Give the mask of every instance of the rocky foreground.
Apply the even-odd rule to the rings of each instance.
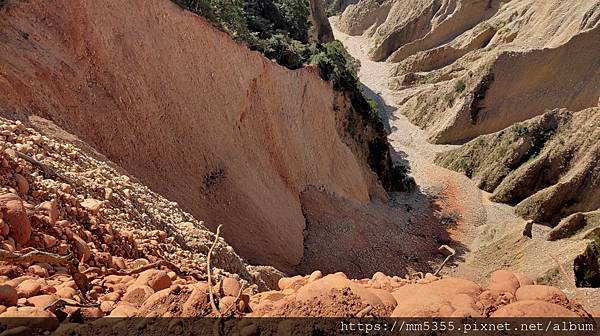
[[[402,278],[377,273],[370,279],[350,280],[342,272],[323,276],[318,270],[307,276],[284,277],[270,267],[255,267],[245,264],[225,242],[208,231],[202,224],[173,204],[122,174],[117,169],[70,144],[59,143],[17,122],[2,119],[0,124],[1,144],[0,158],[1,256],[3,261],[0,268],[0,318],[19,317],[48,317],[40,320],[1,320],[9,328],[53,330],[59,327],[59,323],[101,317],[272,316],[423,316],[490,317],[507,316],[591,316],[578,303],[569,300],[558,288],[539,285],[524,275],[502,270],[493,273],[486,289],[469,280],[425,274]],[[76,323],[63,323],[60,327],[62,332],[82,326]],[[212,282],[209,286],[207,262],[211,262]],[[208,260],[209,248],[216,239],[212,257]]]

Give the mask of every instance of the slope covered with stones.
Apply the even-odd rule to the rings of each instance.
[[[174,332],[186,326],[171,322],[162,329],[152,323],[142,323],[138,320],[112,320],[108,323],[81,324],[82,318],[121,317],[279,316],[420,316],[425,317],[458,316],[589,316],[588,312],[556,288],[536,285],[526,275],[500,271],[493,274],[487,289],[468,280],[430,275],[398,277],[377,272],[371,279],[349,279],[343,272],[323,276],[318,270],[307,276],[285,277],[274,269],[246,265],[222,238],[218,239],[211,258],[212,288],[207,281],[207,251],[216,237],[188,213],[132,179],[120,168],[89,148],[58,141],[48,134],[42,134],[17,122],[1,119],[0,189],[0,248],[5,252],[24,253],[33,249],[62,256],[72,252],[78,261],[78,270],[90,283],[83,290],[69,269],[52,263],[28,261],[20,263],[0,262],[0,317],[5,327],[13,332],[55,331],[57,335],[78,333],[85,335],[108,331],[141,330],[146,334],[167,329]],[[258,327],[250,323],[230,326],[248,331]],[[211,323],[203,326],[194,325],[195,330],[214,330]],[[209,293],[212,289],[216,311],[212,306]],[[172,266],[157,264],[167,260]]]
[[[166,0],[90,2],[65,0],[54,2],[9,2],[0,9],[0,106],[2,115],[27,122],[33,116],[42,116],[75,135],[149,186],[214,228],[219,223],[227,224],[223,234],[240,253],[253,263],[267,264],[290,270],[301,261],[304,249],[302,236],[305,225],[300,196],[307,187],[317,187],[328,194],[366,204],[373,198],[387,198],[381,184],[393,184],[391,161],[382,126],[378,128],[353,108],[348,99],[321,78],[314,66],[293,71],[276,64],[239,43],[201,18]],[[371,170],[370,163],[377,165],[381,179]]]

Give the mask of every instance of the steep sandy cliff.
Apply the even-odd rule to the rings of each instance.
[[[339,20],[338,28],[348,34],[369,36],[369,54],[372,59],[397,63],[390,85],[396,92],[399,111],[420,127],[426,129],[433,143],[452,143],[471,139],[479,135],[491,133],[541,114],[547,109],[566,108],[576,111],[597,105],[600,97],[600,24],[600,3],[593,0],[561,1],[538,1],[438,0],[382,1],[366,0],[347,8]]]
[[[457,149],[439,154],[436,160],[438,164],[463,173],[475,180],[480,188],[492,193],[491,200],[515,205],[515,213],[536,224],[536,228],[526,234],[533,238],[530,245],[512,242],[504,237],[499,239],[492,233],[485,233],[480,236],[481,241],[489,241],[490,248],[481,248],[477,255],[489,255],[495,251],[514,251],[518,247],[527,250],[522,262],[527,263],[536,259],[536,251],[546,251],[552,255],[558,255],[558,249],[563,250],[560,255],[568,258],[574,273],[575,284],[579,287],[597,287],[600,283],[600,271],[598,267],[598,243],[600,239],[600,131],[600,108],[591,108],[576,112],[554,110],[522,123],[518,123],[499,132],[478,137]],[[503,232],[508,238],[512,229],[513,237],[525,235],[512,224],[502,228],[496,227],[490,228],[488,232]],[[585,247],[576,249],[566,248],[570,245]],[[552,241],[553,245],[549,244],[543,240]]]
[[[577,112],[559,110],[551,111],[526,122],[517,124],[499,132],[477,138],[458,149],[443,153],[438,156],[437,162],[446,167],[463,172],[477,181],[480,188],[493,193],[492,200],[515,204],[517,213],[536,222],[547,222],[555,225],[564,218],[575,213],[584,213],[600,208],[600,169],[597,163],[600,161],[600,108],[592,108]]]
[[[36,124],[32,117],[37,116],[48,119],[79,137],[155,190],[181,206],[213,228],[219,223],[225,224],[224,235],[240,254],[253,263],[270,264],[289,271],[303,256],[303,233],[305,222],[300,203],[300,194],[311,185],[331,195],[364,204],[373,196],[385,197],[384,191],[367,165],[369,142],[368,126],[357,124],[362,141],[344,136],[346,109],[336,105],[340,99],[329,83],[322,81],[315,69],[287,70],[238,44],[203,20],[166,0],[107,2],[62,0],[54,2],[9,3],[0,11],[0,107],[3,115]]]

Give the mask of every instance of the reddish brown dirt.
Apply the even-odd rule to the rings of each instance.
[[[338,135],[334,105],[334,92],[329,83],[322,81],[314,68],[290,71],[235,42],[225,33],[214,28],[203,19],[166,0],[110,1],[106,2],[61,0],[53,2],[11,2],[0,11],[0,115],[29,122],[31,117],[40,116],[71,132],[155,190],[204,221],[213,229],[220,223],[226,224],[223,234],[241,254],[254,263],[273,265],[289,271],[303,256],[302,233],[305,226],[298,195],[308,186],[321,186],[329,192],[365,204],[376,187],[373,177]]]

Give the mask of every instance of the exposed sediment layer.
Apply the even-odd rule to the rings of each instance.
[[[339,99],[329,83],[322,81],[314,67],[290,72],[237,43],[201,18],[165,0],[89,2],[64,0],[55,2],[11,3],[0,10],[0,105],[3,115],[29,122],[32,116],[42,116],[74,134],[158,192],[174,201],[213,228],[219,223],[226,224],[223,234],[239,253],[253,263],[268,264],[289,270],[302,259],[304,221],[299,194],[309,186],[321,188],[334,195],[364,204],[373,196],[385,197],[383,189],[367,164],[369,141],[374,140],[366,125],[356,125],[363,142],[341,137],[345,110],[339,110]]]

